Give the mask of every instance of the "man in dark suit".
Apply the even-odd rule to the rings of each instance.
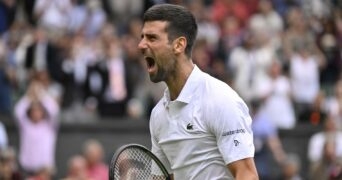
[[[60,82],[62,77],[62,67],[61,69],[62,60],[61,56],[60,49],[56,44],[51,42],[47,37],[46,33],[43,29],[39,28],[37,28],[34,33],[34,41],[27,49],[26,55],[24,63],[25,67],[28,71],[29,75],[33,75],[32,73],[36,72],[37,71],[47,70],[52,79]]]

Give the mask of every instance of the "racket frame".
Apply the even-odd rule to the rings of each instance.
[[[117,161],[120,154],[125,150],[131,148],[136,148],[143,151],[145,153],[155,161],[155,162],[166,177],[166,180],[171,180],[171,177],[167,170],[163,164],[156,155],[155,155],[148,149],[144,146],[139,144],[132,143],[130,144],[123,145],[117,149],[112,157],[110,164],[109,175],[109,180],[117,180],[115,179],[114,178],[114,172],[113,168],[115,168],[116,161]]]

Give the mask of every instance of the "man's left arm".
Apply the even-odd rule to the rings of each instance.
[[[253,140],[252,122],[247,105],[240,99],[232,97],[231,98],[225,97],[219,99],[215,99],[214,103],[215,102],[221,106],[209,104],[207,110],[209,115],[210,111],[210,117],[206,117],[211,121],[207,121],[209,129],[212,131],[216,138],[218,148],[228,169],[236,180],[253,180],[258,178],[256,167],[254,161],[254,156],[255,150]]]
[[[231,163],[227,165],[227,167],[232,174],[236,180],[259,180],[255,164],[253,158],[245,158]]]

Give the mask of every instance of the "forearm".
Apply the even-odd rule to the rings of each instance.
[[[41,102],[44,107],[47,111],[47,114],[48,112],[49,116],[54,117],[57,115],[58,115],[59,111],[59,106],[56,100],[51,97],[51,96],[47,94],[43,94],[39,101]]]
[[[28,109],[31,102],[31,101],[27,96],[23,96],[16,104],[14,108],[14,112],[16,119],[16,120],[21,121],[25,116],[26,118],[26,114]]]
[[[281,164],[285,158],[286,157],[286,153],[284,151],[281,143],[278,137],[270,137],[268,140],[268,144],[273,156],[277,162],[277,163]]]

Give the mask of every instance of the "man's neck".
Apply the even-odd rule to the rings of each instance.
[[[169,78],[169,79],[166,83],[169,89],[170,95],[170,100],[172,101],[176,99],[178,97],[186,82],[195,66],[192,62],[193,61],[189,60],[189,63],[181,64],[175,72],[174,76]]]

